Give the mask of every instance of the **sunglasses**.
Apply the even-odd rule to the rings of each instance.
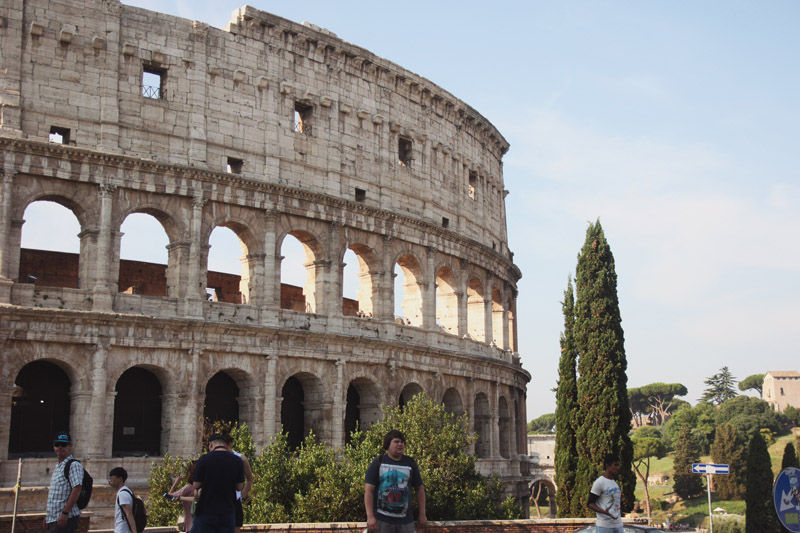
[[[54,443],[54,447],[59,448],[61,448],[69,446],[69,444],[65,443]]]

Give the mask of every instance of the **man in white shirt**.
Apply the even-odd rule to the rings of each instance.
[[[117,491],[115,503],[115,514],[114,533],[137,533],[132,507],[133,501],[133,493],[125,484],[127,477],[127,473],[125,469],[121,467],[114,467],[109,474],[109,485]]]
[[[589,494],[588,507],[596,512],[597,520],[597,533],[623,533],[623,525],[621,517],[621,490],[615,480],[620,470],[620,458],[614,454],[607,454],[604,459],[604,472],[593,484]]]

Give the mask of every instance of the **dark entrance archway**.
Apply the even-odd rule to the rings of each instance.
[[[70,379],[62,369],[49,361],[33,361],[21,369],[15,381],[15,389],[12,395],[9,448],[9,454],[40,456],[44,453],[51,454],[53,437],[59,431],[69,430],[70,414]]]
[[[304,438],[304,409],[303,405],[305,396],[304,390],[302,385],[296,377],[292,376],[285,383],[282,389],[281,416],[281,422],[283,431],[287,434],[287,438],[290,448],[297,448],[302,442]]]
[[[161,433],[162,389],[158,378],[145,368],[135,367],[124,372],[117,382],[115,389],[117,394],[115,399],[112,455],[119,456],[160,455]]]
[[[218,421],[238,423],[239,419],[239,404],[237,399],[240,393],[239,388],[234,379],[224,372],[218,372],[207,382],[204,410],[204,419],[212,424]]]

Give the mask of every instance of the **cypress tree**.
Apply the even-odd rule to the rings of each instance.
[[[750,440],[747,457],[746,494],[746,533],[759,533],[783,530],[775,513],[773,499],[773,478],[770,457],[764,440],[760,433],[755,433]]]
[[[557,404],[556,409],[555,474],[555,481],[558,488],[556,495],[556,504],[558,517],[582,516],[583,512],[582,497],[575,494],[575,480],[577,461],[575,422],[577,418],[577,386],[576,371],[577,353],[575,349],[573,332],[574,318],[574,296],[571,277],[565,290],[562,305],[564,317],[564,330],[560,337],[561,354],[559,362],[559,375],[556,393]]]
[[[717,475],[714,479],[716,483],[716,494],[719,499],[726,500],[743,500],[745,493],[746,459],[745,448],[745,442],[743,436],[739,434],[734,426],[724,424],[716,428],[714,443],[711,447],[711,455],[713,462],[721,464],[728,464],[730,468],[730,475]]]
[[[692,464],[699,462],[701,454],[700,448],[688,424],[685,424],[680,427],[679,436],[675,443],[673,488],[675,493],[682,499],[688,499],[702,494],[704,489],[703,484],[703,480],[701,475],[692,473]]]
[[[576,288],[575,321],[573,328],[576,351],[580,355],[578,366],[578,384],[579,424],[576,431],[578,459],[575,494],[585,501],[593,482],[602,472],[604,455],[611,453],[619,454],[622,467],[617,480],[622,490],[622,512],[629,512],[633,509],[636,478],[632,468],[633,448],[629,435],[632,416],[630,412],[627,391],[626,360],[618,297],[614,258],[599,221],[588,226],[585,243],[579,255],[576,270]],[[591,516],[589,509],[582,505],[584,515]]]
[[[786,444],[782,460],[781,470],[782,470],[788,467],[800,468],[800,463],[797,457],[795,447],[793,443],[790,442]]]

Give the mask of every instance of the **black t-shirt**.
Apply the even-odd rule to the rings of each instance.
[[[207,453],[198,460],[193,477],[193,481],[202,483],[202,488],[199,499],[197,515],[225,514],[230,513],[232,517],[235,510],[236,484],[244,482],[244,468],[242,460],[231,452],[221,450]]]
[[[393,460],[385,453],[383,456],[373,460],[365,475],[365,483],[376,486],[374,496],[375,516],[377,520],[391,524],[407,524],[413,522],[412,501],[412,487],[417,488],[423,485],[418,466],[413,458],[403,455],[399,461]]]

